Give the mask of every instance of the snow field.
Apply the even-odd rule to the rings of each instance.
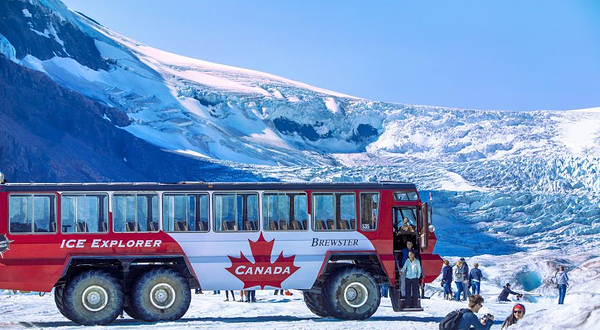
[[[142,326],[154,329],[190,328],[199,329],[228,329],[242,327],[246,329],[279,329],[284,328],[307,329],[429,329],[438,329],[438,324],[445,315],[455,309],[466,307],[466,302],[445,301],[436,296],[423,300],[424,312],[394,313],[389,298],[382,298],[381,304],[377,312],[367,321],[343,321],[331,318],[320,318],[311,313],[304,304],[301,292],[293,290],[294,296],[274,296],[272,290],[257,291],[258,303],[224,302],[224,290],[219,296],[207,291],[201,295],[193,295],[190,309],[182,319],[176,322],[158,323],[149,323],[133,320],[126,316],[107,326],[92,327],[96,329],[129,329],[133,326]],[[556,300],[545,300],[535,303],[524,301],[527,311],[521,325],[514,329],[570,329],[593,330],[600,320],[600,295],[591,293],[567,294],[565,305],[561,306],[556,305]],[[55,308],[52,293],[39,298],[36,293],[24,294],[0,294],[0,312],[3,316],[0,322],[0,329],[42,328],[82,329],[66,319]],[[480,317],[489,312],[495,316],[495,324],[491,329],[499,329],[501,323],[510,313],[514,303],[500,303],[485,294],[485,290],[489,289],[484,281],[483,288],[486,301],[478,314]],[[431,292],[434,287],[430,287],[426,292]],[[235,292],[239,299],[239,291]]]

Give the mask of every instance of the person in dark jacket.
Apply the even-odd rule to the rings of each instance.
[[[470,291],[469,293],[470,287],[468,278],[469,276],[469,267],[464,258],[460,258],[460,259],[463,263],[462,269],[463,273],[463,290],[464,288],[463,295],[463,300],[467,300],[470,295]]]
[[[442,270],[442,285],[444,289],[445,299],[447,300],[451,300],[453,299],[452,294],[451,283],[452,285],[452,268],[449,264],[449,260],[444,260],[444,266]]]
[[[510,289],[511,287],[512,286],[508,283],[507,283],[498,297],[498,300],[501,301],[512,301],[508,299],[509,294],[511,294],[515,295],[519,298],[523,296],[522,294],[515,292]]]
[[[501,330],[503,330],[516,323],[521,319],[522,319],[525,313],[525,306],[521,304],[517,304],[513,307],[512,314],[506,318],[501,327]]]
[[[473,267],[475,267],[470,271],[468,279],[470,284],[470,286],[473,294],[480,294],[480,285],[482,278],[482,273],[480,269],[478,269],[479,264],[478,263],[474,263]]]
[[[458,326],[458,330],[467,330],[471,329],[482,330],[489,330],[493,324],[494,318],[492,314],[480,320],[475,313],[479,312],[481,308],[484,301],[484,298],[477,294],[469,296],[469,311],[463,314]]]

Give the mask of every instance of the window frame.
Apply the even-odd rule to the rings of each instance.
[[[356,232],[359,223],[358,219],[357,208],[357,195],[356,191],[312,191],[311,194],[311,207],[312,231],[317,232]],[[315,215],[315,208],[316,204],[313,197],[320,195],[333,195],[334,199],[333,208],[333,212],[334,222],[337,222],[337,217],[336,194],[349,195],[353,195],[354,205],[353,209],[355,217],[355,224],[354,228],[344,229],[316,229],[317,221]],[[341,197],[340,200],[341,203]],[[341,205],[340,208],[341,211]]]
[[[309,204],[309,194],[305,191],[263,191],[262,195],[262,199],[260,205],[261,210],[262,230],[275,233],[288,232],[307,232],[311,226],[311,216],[309,212],[310,210],[308,206]],[[269,223],[266,219],[266,213],[263,207],[265,198],[269,195],[284,195],[289,197],[288,194],[292,194],[296,196],[302,195],[306,197],[306,203],[305,207],[306,215],[306,225],[303,229],[297,230],[289,230],[291,229],[283,230],[279,229],[277,230],[273,230],[268,228]],[[292,203],[289,202],[287,206],[291,208]],[[290,211],[295,214],[295,209]],[[293,220],[298,221],[302,224],[302,220]],[[288,220],[291,221],[291,219]]]
[[[211,198],[210,203],[212,204],[211,211],[212,228],[214,233],[253,233],[261,231],[262,222],[261,220],[262,216],[261,211],[262,213],[261,206],[262,200],[260,191],[248,190],[246,191],[215,191],[211,194]],[[234,214],[236,217],[235,221],[237,221],[237,214],[238,210],[237,205],[237,195],[255,195],[257,199],[257,210],[256,230],[219,230],[216,224],[217,219],[216,216],[217,209],[216,208],[216,196],[221,195],[230,195],[235,194],[235,205]],[[243,218],[242,221],[243,224]]]
[[[105,192],[60,192],[61,200],[60,228],[61,227],[60,233],[63,235],[70,235],[91,234],[107,234],[111,232],[110,224],[111,216],[110,218],[111,208],[111,198],[109,193]],[[62,232],[62,199],[64,195],[68,196],[97,196],[104,195],[106,198],[106,207],[105,211],[106,221],[107,230],[104,232],[100,231],[96,232]]]
[[[58,221],[57,194],[53,193],[9,193],[8,197],[7,210],[7,217],[8,233],[11,235],[54,235],[58,233]],[[10,197],[13,196],[22,197],[49,196],[53,197],[54,215],[54,222],[56,226],[54,232],[35,232],[35,229],[33,217],[31,223],[31,231],[25,232],[12,232],[10,226],[11,228],[10,211]],[[52,223],[50,220],[49,225]],[[35,216],[35,211],[33,215]],[[50,205],[52,206],[52,202]]]
[[[419,195],[417,191],[415,190],[396,190],[392,192],[393,200],[396,202],[415,202],[419,200]],[[408,199],[397,198],[398,194],[399,195],[401,194],[405,195]],[[408,195],[412,193],[414,193],[415,199],[410,199]]]
[[[112,215],[112,225],[110,229],[111,233],[124,234],[151,233],[157,233],[162,230],[161,225],[161,211],[162,213],[161,204],[161,194],[157,191],[137,191],[133,192],[129,191],[115,191],[110,194],[110,206],[109,208]],[[116,221],[115,220],[115,208],[116,204],[114,201],[115,197],[122,196],[129,196],[134,194],[135,198],[135,222],[136,226],[135,231],[116,231],[115,228]],[[157,200],[157,229],[154,231],[150,230],[144,231],[137,230],[138,218],[137,199],[138,195],[147,196],[151,195],[156,196]],[[148,198],[150,204],[153,198]]]
[[[380,191],[361,191],[359,194],[359,203],[360,225],[360,231],[364,231],[368,232],[377,231],[380,217],[381,209],[381,195],[382,195]],[[374,228],[370,229],[363,229],[362,226],[363,222],[362,215],[363,208],[362,207],[362,198],[361,198],[363,194],[377,194],[378,198],[377,217],[374,222],[375,224]]]
[[[159,209],[160,217],[159,221],[161,230],[166,233],[174,233],[178,234],[183,233],[206,233],[211,232],[212,227],[211,222],[211,209],[212,211],[211,202],[211,193],[207,191],[165,191],[161,194],[161,198],[159,202]],[[173,195],[184,195],[187,197],[190,195],[200,196],[198,195],[206,195],[207,199],[207,230],[203,231],[169,231],[165,226],[165,221],[166,221],[164,216],[165,208],[164,209],[165,198]],[[188,213],[186,211],[186,218]]]

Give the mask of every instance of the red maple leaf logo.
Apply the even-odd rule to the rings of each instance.
[[[227,270],[244,283],[244,289],[256,286],[260,286],[262,290],[267,286],[277,288],[281,288],[281,283],[293,274],[300,268],[294,265],[295,255],[284,257],[282,250],[275,262],[271,263],[271,254],[274,243],[274,239],[268,242],[264,238],[261,231],[258,240],[254,242],[248,239],[254,261],[254,263],[250,262],[241,251],[239,257],[228,256],[232,264]]]

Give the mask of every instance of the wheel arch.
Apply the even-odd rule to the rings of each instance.
[[[125,256],[103,255],[96,255],[92,256],[70,256],[66,263],[61,276],[54,286],[64,285],[74,276],[85,270],[94,269],[101,269],[108,272],[121,282],[126,290],[131,287],[129,284],[145,271],[155,267],[167,267],[177,270],[188,282],[190,288],[199,288],[200,285],[190,264],[186,257],[182,255],[154,256]]]
[[[338,269],[349,266],[361,268],[371,272],[376,279],[378,283],[389,283],[389,278],[384,269],[379,255],[375,251],[353,252],[343,251],[339,252],[335,252],[328,252],[320,269],[316,279],[310,291],[314,292],[319,291],[328,276]]]

